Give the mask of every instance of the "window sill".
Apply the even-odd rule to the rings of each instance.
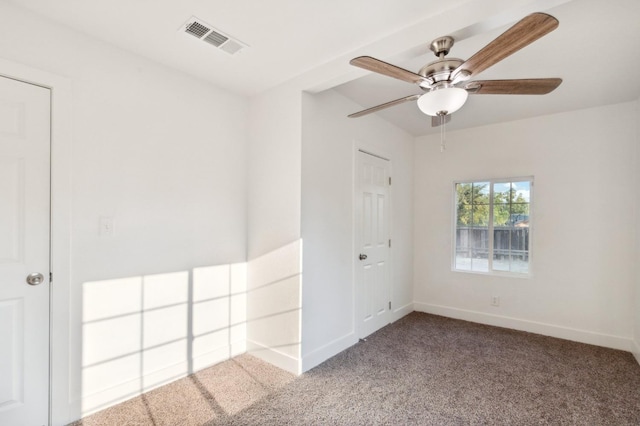
[[[488,276],[495,277],[512,278],[523,279],[529,279],[533,278],[532,273],[530,272],[526,274],[522,273],[504,272],[495,271],[489,272],[476,271],[464,270],[452,268],[451,271],[457,273],[476,275]]]

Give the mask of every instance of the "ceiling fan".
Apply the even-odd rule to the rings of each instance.
[[[430,48],[439,59],[426,65],[415,73],[369,56],[363,56],[352,59],[349,64],[371,71],[407,82],[417,84],[424,92],[398,99],[351,114],[347,117],[355,118],[410,101],[417,101],[418,106],[423,113],[432,116],[432,126],[437,126],[450,120],[450,114],[456,111],[464,105],[469,94],[525,94],[540,95],[549,93],[561,84],[562,78],[548,78],[501,80],[483,80],[467,81],[484,70],[554,30],[559,24],[558,20],[552,16],[544,13],[534,13],[522,19],[467,60],[446,57],[454,43],[454,38],[447,36],[438,38],[430,44]]]

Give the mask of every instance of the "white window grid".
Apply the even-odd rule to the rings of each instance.
[[[455,180],[452,186],[453,190],[452,209],[452,242],[451,271],[472,274],[503,276],[521,278],[532,278],[533,258],[534,224],[533,203],[534,197],[534,176],[516,176],[518,177],[499,178],[467,179]],[[530,186],[529,205],[529,229],[528,260],[528,269],[526,273],[509,271],[493,270],[493,264],[494,240],[494,222],[493,217],[494,211],[494,184],[518,182],[524,182],[528,181]],[[467,183],[485,183],[489,183],[489,198],[488,243],[488,248],[490,255],[488,255],[488,271],[484,271],[460,269],[456,269],[456,258],[457,244],[456,240],[457,224],[457,196],[456,185]]]

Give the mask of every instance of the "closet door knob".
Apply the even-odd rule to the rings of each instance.
[[[40,273],[30,273],[26,278],[26,282],[30,285],[35,286],[41,284],[44,280],[44,276]]]

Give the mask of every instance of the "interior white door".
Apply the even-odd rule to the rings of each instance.
[[[390,322],[390,310],[391,306],[389,275],[389,184],[390,161],[362,152],[358,151],[355,203],[356,222],[355,227],[356,234],[355,238],[357,250],[357,292],[358,338],[364,338]]]
[[[0,425],[48,425],[49,399],[49,365],[50,219],[50,90],[45,88],[6,78],[0,76]]]

